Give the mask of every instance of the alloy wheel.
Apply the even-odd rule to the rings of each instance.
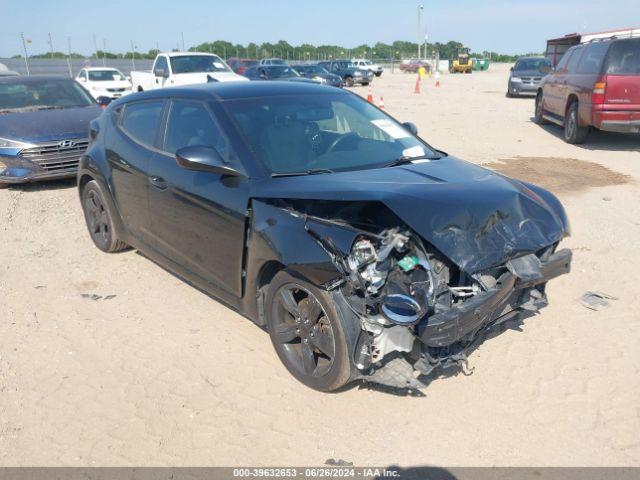
[[[275,315],[272,335],[276,346],[286,358],[289,364],[295,368],[301,374],[312,377],[320,377],[327,374],[331,370],[336,354],[336,345],[334,331],[328,316],[317,298],[307,290],[295,284],[282,285],[275,297],[274,311]]]
[[[90,233],[95,242],[104,245],[108,244],[110,241],[110,231],[108,215],[101,198],[99,196],[95,190],[89,190],[85,200],[85,207],[87,214],[87,218],[89,230]]]

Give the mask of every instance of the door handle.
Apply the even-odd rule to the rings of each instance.
[[[168,183],[162,178],[161,177],[153,176],[154,177],[149,177],[149,182],[155,187],[161,190],[163,190],[167,188],[168,187]]]

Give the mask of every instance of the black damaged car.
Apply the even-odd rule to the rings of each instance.
[[[112,103],[90,127],[91,144],[79,167],[79,194],[91,238],[101,251],[114,252],[132,246],[267,329],[278,356],[294,377],[314,389],[330,392],[358,378],[400,388],[421,388],[421,375],[463,361],[465,352],[488,327],[546,305],[545,286],[550,279],[570,271],[571,252],[557,247],[570,230],[561,202],[544,189],[503,176],[437,151],[418,137],[414,124],[402,124],[351,92],[309,84],[285,82],[237,82],[157,90],[127,96]]]

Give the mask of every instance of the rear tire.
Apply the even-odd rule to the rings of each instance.
[[[335,304],[329,293],[316,287],[312,284],[284,270],[275,275],[268,287],[265,304],[267,327],[274,347],[280,359],[289,372],[302,383],[315,390],[326,392],[337,390],[349,382],[352,372],[352,366],[346,334],[346,322],[350,320],[351,312],[344,312]]]
[[[585,141],[588,133],[588,127],[579,126],[579,104],[577,101],[573,101],[569,106],[565,115],[564,126],[564,138],[567,143],[572,144],[580,144]]]
[[[116,237],[112,212],[111,212],[99,185],[95,180],[91,180],[85,186],[82,191],[81,196],[82,206],[88,230],[92,240],[98,249],[104,252],[112,253],[128,249],[128,245]]]
[[[548,121],[544,119],[544,110],[542,109],[542,105],[543,93],[539,92],[536,97],[535,101],[534,122],[539,125],[544,125],[548,124]]]

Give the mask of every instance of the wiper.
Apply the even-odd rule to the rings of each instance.
[[[425,160],[423,159],[432,160],[436,160],[442,158],[439,156],[420,155],[422,156],[402,156],[383,166],[386,167],[392,167],[411,163],[415,160]]]
[[[299,176],[312,175],[330,173],[334,173],[334,171],[330,169],[324,168],[318,168],[316,169],[309,169],[305,171],[301,172],[294,172],[276,173],[272,173],[271,177],[273,178],[280,177]]]

